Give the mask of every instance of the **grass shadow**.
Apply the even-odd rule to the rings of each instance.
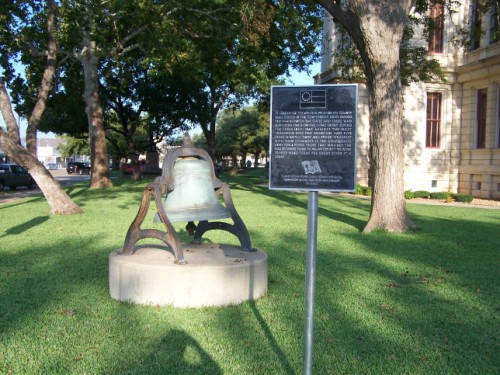
[[[14,226],[5,231],[4,235],[0,236],[0,238],[3,237],[10,235],[16,235],[21,234],[26,231],[49,220],[49,216],[40,216],[31,219],[28,221],[19,225]]]
[[[251,300],[249,303],[250,307],[259,326],[268,342],[268,345],[271,351],[272,351],[279,362],[284,373],[288,375],[296,374],[292,367],[291,364],[286,355],[278,343],[269,327],[256,305],[255,301]]]
[[[32,202],[27,210],[22,206],[11,207],[5,212],[13,220],[0,224],[3,231],[0,270],[0,373],[23,373],[35,368],[38,373],[201,373],[300,373],[303,338],[304,314],[307,196],[276,192],[266,193],[255,187],[235,191],[235,204],[248,227],[254,245],[269,255],[269,290],[258,300],[236,306],[196,309],[177,309],[167,306],[141,306],[110,300],[108,289],[108,254],[120,246],[139,206],[142,187],[124,184],[116,190],[115,201],[109,199],[108,192],[83,191],[78,197],[89,204],[83,215],[46,218],[44,202]],[[441,207],[408,206],[410,213],[419,226],[416,231],[404,234],[360,233],[361,224],[369,212],[369,202],[336,196],[320,198],[313,372],[346,374],[359,373],[498,373],[498,261],[498,212]],[[208,241],[218,242],[219,237],[210,235]],[[131,208],[129,203],[137,198],[137,205]]]
[[[197,341],[183,330],[177,329],[172,329],[164,336],[152,351],[150,355],[135,369],[130,373],[155,374],[175,374],[186,375],[211,374],[215,375],[224,374],[219,366]]]

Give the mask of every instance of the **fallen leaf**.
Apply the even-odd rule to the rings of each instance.
[[[389,283],[385,285],[388,287],[398,288],[402,288],[402,286],[398,283]]]
[[[64,315],[72,317],[76,315],[76,311],[73,309],[66,309],[61,311],[61,314]]]

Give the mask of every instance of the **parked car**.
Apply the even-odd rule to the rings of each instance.
[[[47,166],[46,166],[48,170],[54,170],[58,169],[58,165],[55,163],[47,163]]]
[[[36,187],[36,183],[28,171],[19,165],[15,164],[0,164],[0,190],[3,190],[4,186],[9,186],[11,190],[15,190],[19,186],[26,186],[30,191]]]
[[[66,170],[68,174],[72,174],[73,173],[82,175],[83,174],[90,174],[91,172],[91,167],[89,163],[79,162],[69,162],[66,168]]]

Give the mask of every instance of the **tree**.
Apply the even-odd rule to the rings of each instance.
[[[245,159],[248,153],[255,155],[255,162],[254,166],[257,167],[258,159],[263,151],[268,152],[269,146],[269,113],[258,112],[256,107],[249,107],[242,110],[226,110],[219,121],[216,133],[216,138],[218,146],[217,150],[217,154],[223,156],[230,155],[233,160],[233,165],[236,165],[236,157],[239,153]]]
[[[57,148],[61,154],[61,158],[69,158],[75,155],[88,155],[90,151],[88,148],[88,141],[80,138],[76,138],[69,136],[62,136],[65,142],[59,144]]]
[[[313,3],[303,4],[296,2],[274,2],[263,0],[252,2],[236,0],[225,2],[211,13],[204,13],[194,18],[183,28],[191,44],[191,67],[189,76],[192,86],[191,117],[187,120],[200,126],[206,139],[208,152],[215,162],[216,154],[216,128],[217,118],[221,110],[234,106],[239,107],[251,98],[256,99],[269,91],[270,84],[278,77],[289,73],[290,69],[304,70],[318,58],[317,46],[319,39],[321,21],[319,7]],[[207,49],[207,40],[211,45]]]
[[[108,187],[112,186],[109,174],[104,133],[102,126],[102,110],[99,98],[97,67],[100,55],[96,53],[98,46],[93,38],[97,33],[93,16],[102,8],[99,3],[92,0],[76,3],[70,0],[60,2],[57,14],[58,22],[60,26],[57,31],[58,42],[57,53],[59,57],[58,76],[66,77],[65,67],[73,67],[72,61],[67,60],[73,58],[80,62],[84,72],[82,88],[88,127],[92,166],[93,171],[90,184],[91,187]],[[31,60],[29,53],[23,52],[20,59],[27,68],[26,83],[20,84],[18,79],[15,89],[16,107],[27,113],[31,113],[35,108],[36,103],[30,98],[30,91],[39,79],[41,73],[39,64]],[[26,27],[31,49],[36,49],[39,54],[40,41],[42,37],[41,33],[33,27]],[[33,127],[29,123],[27,135],[27,147],[33,150],[32,144],[36,144],[36,132],[32,131]],[[20,2],[20,9],[24,4],[25,10],[29,15],[31,8],[31,1],[25,4]],[[55,92],[59,87],[59,82],[55,81]]]
[[[114,124],[120,124],[120,127],[114,126],[106,127],[113,132],[122,135],[127,145],[124,154],[132,160],[134,171],[132,178],[140,178],[140,171],[138,167],[138,161],[139,153],[150,152],[157,152],[157,145],[175,132],[189,130],[190,127],[186,120],[190,113],[191,86],[184,81],[182,71],[178,71],[178,67],[170,67],[157,57],[144,56],[141,52],[130,56],[113,69],[108,69],[103,76],[103,85],[106,105],[116,116],[119,121],[115,121]],[[133,136],[141,129],[146,137],[139,137]]]
[[[126,48],[131,48],[126,43],[133,38],[134,31],[126,30],[125,35],[119,33],[127,27],[120,22],[115,22],[115,15],[121,15],[116,7],[116,2],[112,1],[104,3],[91,0],[80,2],[70,0],[63,2],[60,14],[65,25],[63,37],[64,43],[61,49],[67,57],[73,58],[79,61],[84,73],[84,88],[83,95],[85,103],[85,111],[88,121],[89,142],[91,154],[92,175],[90,183],[90,188],[107,188],[113,186],[110,178],[103,121],[103,111],[100,98],[98,69],[100,60],[103,56],[120,53]]]
[[[37,99],[29,120],[27,135],[28,149],[24,148],[20,143],[19,135],[19,129],[12,111],[12,107],[4,80],[0,78],[0,110],[7,126],[7,133],[0,127],[0,145],[15,161],[27,169],[34,178],[47,200],[52,214],[71,214],[80,213],[81,209],[73,202],[60,185],[36,158],[36,130],[42,114],[55,71],[56,51],[56,42],[54,34],[56,3],[52,0],[47,0],[47,31],[48,37],[47,62],[38,91]],[[7,73],[11,72],[9,60],[2,60]],[[12,41],[6,40],[2,45],[2,49]]]
[[[211,14],[220,10],[221,6],[232,9],[226,2],[221,5],[210,1],[205,2],[195,1],[168,1],[160,2],[144,0],[137,6],[131,3],[114,0],[104,2],[100,0],[87,0],[80,2],[68,0],[62,2],[60,15],[65,25],[59,52],[80,62],[83,69],[85,109],[88,120],[89,138],[93,171],[90,187],[108,187],[112,185],[109,177],[106,151],[104,115],[105,106],[102,101],[102,93],[100,86],[103,71],[102,66],[107,63],[117,68],[125,61],[125,57],[133,51],[140,50],[147,65],[150,61],[163,59],[165,67],[179,63],[179,56],[189,56],[185,49],[185,34],[187,29],[194,34],[200,34],[197,23],[190,20],[201,15],[207,20],[212,20]],[[148,125],[151,144],[153,143],[154,131],[158,134],[167,127],[158,121],[166,117],[155,112]],[[186,125],[184,121],[176,120],[176,126]],[[66,67],[70,67],[72,63],[66,63]]]
[[[85,103],[85,111],[88,121],[88,128],[92,167],[91,188],[103,188],[112,187],[109,171],[103,109],[101,97],[99,77],[99,69],[104,59],[110,60],[114,59],[119,60],[130,52],[140,48],[141,36],[146,30],[155,28],[152,24],[166,23],[168,16],[176,7],[169,2],[163,2],[159,4],[154,1],[144,0],[138,4],[116,0],[105,1],[97,0],[87,0],[83,1],[65,0],[62,4],[60,14],[65,26],[62,35],[63,43],[58,52],[69,58],[75,59],[80,63],[83,70],[84,84],[83,95]],[[154,39],[150,33],[148,39]],[[144,37],[142,42],[146,43]]]
[[[337,26],[348,34],[347,48],[342,49],[336,54],[338,65],[333,68],[346,72],[354,78],[366,80],[368,85],[370,118],[370,167],[369,178],[373,193],[370,218],[364,230],[366,233],[378,228],[399,232],[403,232],[414,226],[406,211],[404,198],[403,175],[402,95],[402,86],[418,80],[446,80],[437,60],[429,57],[426,48],[413,46],[410,42],[416,25],[423,26],[424,34],[428,34],[442,22],[446,13],[453,14],[459,2],[444,0],[433,0],[394,1],[356,0],[341,1],[333,0],[314,0],[329,12]],[[483,31],[475,22],[476,18],[471,18],[472,24],[462,27],[455,25],[456,33],[448,36],[450,41],[466,49],[472,48]],[[479,12],[492,12],[497,15],[498,0],[486,0],[476,4]],[[431,6],[443,7],[437,17],[432,15]],[[352,41],[356,50],[348,47]],[[497,33],[491,36],[494,41],[498,37]]]
[[[408,86],[412,82],[422,81],[439,80],[443,81],[446,79],[438,60],[430,57],[426,47],[415,45],[412,39],[415,35],[416,28],[420,26],[424,28],[427,32],[435,26],[432,19],[428,17],[416,17],[410,14],[408,21],[405,25],[400,50],[401,81],[404,86]],[[333,61],[332,70],[340,73],[342,77],[352,81],[366,81],[365,73],[361,56],[345,29],[340,25],[335,25],[335,38],[337,41],[335,50],[333,52]]]
[[[316,0],[333,17],[334,21],[345,29],[359,52],[367,80],[369,93],[370,129],[370,181],[372,189],[372,201],[370,217],[364,231],[369,232],[379,228],[392,232],[403,232],[414,226],[408,215],[405,205],[403,171],[404,167],[403,152],[402,107],[402,92],[400,54],[404,30],[409,18],[409,13],[416,2],[409,0],[389,0],[385,1],[363,0],[338,1],[334,0]]]

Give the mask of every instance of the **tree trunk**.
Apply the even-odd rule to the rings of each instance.
[[[370,218],[363,232],[369,232],[375,229],[384,229],[390,232],[404,232],[414,226],[408,216],[405,205],[404,190],[404,171],[401,88],[395,81],[394,76],[399,77],[393,70],[399,70],[399,66],[376,74],[373,78],[375,82],[370,90],[370,174],[370,182],[372,190],[372,201]]]
[[[132,181],[141,181],[142,179],[142,173],[140,169],[139,160],[139,156],[137,153],[133,153],[130,158],[131,158],[132,168],[132,175],[131,177]]]
[[[211,123],[207,126],[202,124],[202,130],[204,134],[206,140],[207,146],[207,151],[211,158],[214,163],[216,162],[216,150],[215,129],[215,118],[213,118],[213,122],[211,119]]]
[[[109,188],[113,186],[110,177],[106,145],[105,131],[103,125],[103,112],[100,100],[99,92],[98,69],[98,58],[96,54],[96,47],[94,42],[85,40],[85,45],[84,52],[78,57],[82,64],[84,72],[84,90],[85,110],[87,115],[89,126],[89,144],[91,152],[91,160],[92,172],[90,188]]]
[[[60,185],[40,162],[27,150],[22,146],[13,140],[0,127],[0,144],[6,153],[17,163],[27,169],[43,193],[49,205],[51,214],[65,215],[81,213],[82,211],[70,198]]]
[[[232,164],[232,168],[231,169],[237,168],[237,165],[238,161],[237,160],[237,156],[236,152],[233,152],[231,155]]]
[[[368,78],[370,121],[370,184],[372,188],[372,203],[370,217],[364,231],[369,232],[379,228],[392,232],[403,232],[414,226],[406,212],[404,193],[404,170],[402,120],[402,90],[400,78],[400,58],[399,53],[404,27],[413,1],[409,0],[350,0],[343,9],[345,3],[332,0],[315,0],[320,4],[332,15],[333,19],[346,29],[358,49],[364,65],[365,73]]]
[[[15,143],[20,145],[21,143],[19,135],[19,128],[15,119],[10,100],[8,93],[5,87],[4,81],[0,77],[0,110],[3,118],[7,126],[7,134],[3,135],[6,136]],[[0,130],[2,130],[1,126]]]
[[[207,151],[211,158],[214,164],[216,163],[216,137],[215,133],[217,116],[223,105],[228,98],[233,92],[232,88],[228,89],[222,96],[218,98],[216,94],[216,90],[214,86],[209,86],[210,93],[210,114],[209,121],[204,123],[202,122],[200,125],[204,134],[207,144]]]
[[[56,39],[54,35],[55,19],[55,8],[56,6],[54,0],[47,0],[48,17],[47,22],[47,30],[49,35],[47,53],[47,64],[43,74],[42,80],[39,88],[37,101],[29,118],[26,133],[26,149],[35,156],[37,155],[37,131],[40,120],[46,106],[46,102],[52,83],[56,67],[56,60],[57,46]]]
[[[404,189],[404,166],[402,116],[403,109],[402,94],[402,87],[400,77],[400,58],[399,54],[404,24],[406,20],[407,12],[403,6],[393,5],[392,9],[381,5],[375,12],[372,6],[371,12],[360,17],[360,23],[365,45],[364,58],[368,80],[369,94],[370,124],[370,180],[372,191],[372,200],[370,218],[363,232],[369,232],[379,228],[392,232],[404,232],[414,226],[409,217],[405,206]]]
[[[255,153],[255,157],[254,168],[258,168],[260,155],[262,151],[262,149],[258,148],[260,149],[257,149]]]

